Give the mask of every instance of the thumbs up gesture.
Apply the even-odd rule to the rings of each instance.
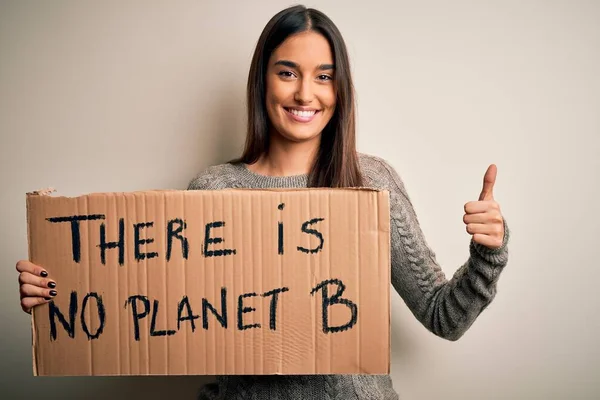
[[[467,202],[464,207],[465,213],[463,220],[466,225],[467,232],[472,235],[474,241],[491,249],[496,249],[502,246],[504,237],[504,223],[499,204],[494,200],[493,191],[497,173],[497,167],[493,164],[488,167],[483,180],[483,187],[478,201]]]

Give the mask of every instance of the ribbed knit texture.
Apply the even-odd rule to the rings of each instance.
[[[507,263],[509,231],[505,221],[505,235],[502,247],[493,250],[471,241],[469,245],[469,258],[456,272],[451,279],[447,279],[425,239],[410,199],[400,177],[388,163],[377,157],[359,154],[360,166],[367,187],[390,190],[391,240],[391,283],[414,315],[429,331],[443,338],[454,341],[460,338],[495,297],[499,275]],[[218,382],[202,387],[199,400],[270,400],[285,399],[322,400],[379,399],[386,400],[399,399],[388,375],[309,375],[305,376],[225,376],[216,378]],[[251,171],[243,164],[223,164],[208,168],[190,182],[188,190],[216,190],[230,188],[299,188],[307,186],[307,176],[270,177],[257,174]]]

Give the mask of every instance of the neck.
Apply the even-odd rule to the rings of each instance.
[[[288,176],[305,175],[309,173],[311,169],[318,150],[320,140],[320,136],[312,140],[304,142],[294,142],[287,140],[278,134],[272,134],[270,138],[269,151],[261,156],[257,162],[249,167],[252,171],[262,175],[273,176]]]

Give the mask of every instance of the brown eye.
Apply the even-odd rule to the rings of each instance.
[[[294,77],[294,74],[290,71],[282,71],[277,74],[277,75],[285,78],[289,78]]]
[[[318,78],[319,80],[326,81],[332,80],[332,77],[328,75],[319,75]]]

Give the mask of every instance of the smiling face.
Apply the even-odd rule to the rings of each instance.
[[[320,134],[332,117],[335,110],[336,100],[334,81],[334,64],[331,49],[327,40],[320,34],[313,31],[306,31],[289,37],[274,51],[269,60],[266,77],[266,103],[268,116],[272,127],[271,135],[276,134],[286,140],[296,142],[304,142],[320,139]]]

